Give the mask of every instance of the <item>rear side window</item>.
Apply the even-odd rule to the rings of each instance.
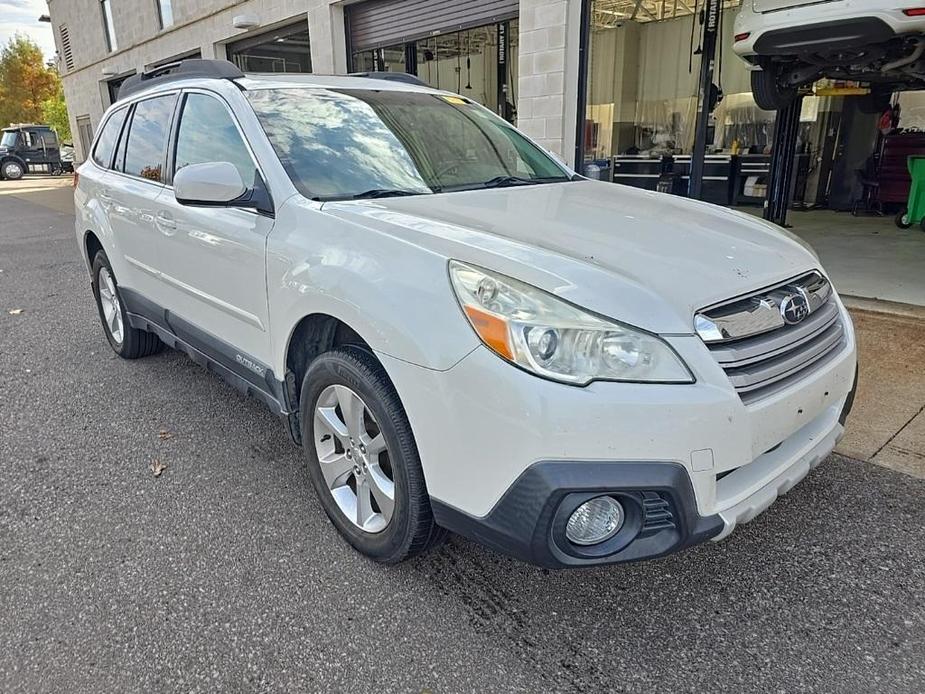
[[[124,173],[157,182],[164,182],[163,164],[165,157],[165,147],[170,126],[170,122],[177,98],[176,93],[152,98],[137,103],[131,121],[125,154]]]
[[[111,168],[112,156],[121,130],[127,114],[127,109],[123,108],[113,113],[105,123],[95,146],[92,157],[95,162],[102,167]]]
[[[180,120],[177,138],[175,160],[175,172],[190,164],[218,162],[229,162],[237,168],[245,185],[252,188],[255,183],[256,167],[238,130],[227,108],[217,99],[200,93],[192,93],[187,95]]]

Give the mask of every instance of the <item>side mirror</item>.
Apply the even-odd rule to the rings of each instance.
[[[185,166],[175,173],[173,183],[175,197],[179,203],[189,205],[219,206],[227,205],[244,195],[247,189],[236,167],[228,162],[209,162],[211,163],[192,164]]]

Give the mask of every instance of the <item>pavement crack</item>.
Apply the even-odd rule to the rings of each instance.
[[[894,434],[889,437],[887,441],[878,448],[870,458],[869,460],[872,461],[904,430],[920,415],[925,411],[925,404],[919,410],[902,425]]]

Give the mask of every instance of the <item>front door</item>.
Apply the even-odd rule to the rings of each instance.
[[[251,372],[245,376],[262,378],[265,365],[270,363],[265,255],[266,241],[275,221],[251,209],[231,207],[205,207],[179,204],[169,188],[158,201],[155,223],[159,233],[158,259],[167,296],[165,306],[173,317],[171,325],[180,337],[231,360],[230,368],[240,372],[242,366]],[[234,117],[226,103],[217,96],[206,92],[191,91],[185,94],[176,135],[174,154],[175,171],[193,163],[227,162],[234,164],[248,187],[256,185],[259,173]]]

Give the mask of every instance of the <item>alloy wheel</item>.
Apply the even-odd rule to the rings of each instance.
[[[98,280],[99,296],[106,327],[115,342],[121,344],[123,339],[123,322],[120,301],[116,290],[115,283],[110,272],[105,266],[99,269]]]
[[[389,451],[379,426],[369,408],[359,395],[347,386],[331,384],[321,392],[314,409],[314,444],[321,471],[327,487],[340,510],[353,525],[367,533],[379,533],[387,527],[394,513],[395,501],[395,487]]]
[[[15,162],[9,162],[3,166],[3,171],[4,177],[14,180],[20,178],[23,174],[22,167]]]

